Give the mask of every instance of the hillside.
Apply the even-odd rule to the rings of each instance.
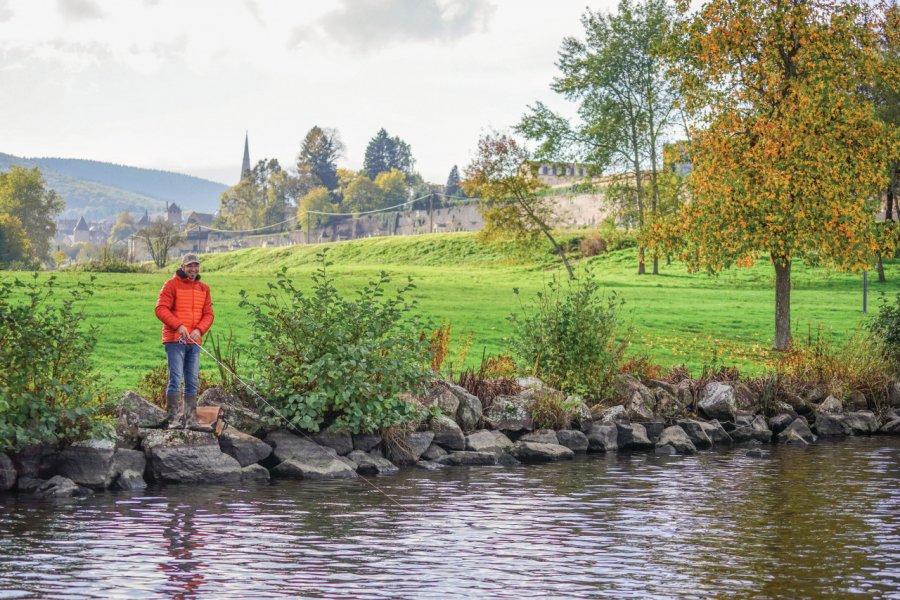
[[[135,214],[163,212],[167,202],[175,202],[186,212],[193,210],[212,213],[218,209],[220,195],[228,187],[222,184],[191,176],[171,172],[140,168],[88,160],[56,158],[26,158],[0,153],[0,170],[5,171],[12,165],[40,169],[49,187],[57,192],[67,204],[60,218],[76,218],[83,215],[89,220],[112,218],[126,210]]]

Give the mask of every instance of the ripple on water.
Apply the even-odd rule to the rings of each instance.
[[[557,598],[750,597],[900,597],[900,442],[894,438],[865,438],[820,443],[806,449],[773,447],[763,459],[747,457],[743,449],[678,457],[629,454],[580,458],[568,464],[504,468],[462,468],[431,472],[412,469],[373,481],[379,490],[363,482],[275,482],[263,485],[166,487],[138,493],[106,493],[69,505],[36,502],[25,496],[0,497],[0,598],[170,597],[491,598],[553,597]]]

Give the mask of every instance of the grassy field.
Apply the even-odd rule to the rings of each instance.
[[[634,329],[632,352],[649,354],[655,361],[667,366],[684,363],[694,371],[717,356],[721,363],[736,365],[745,371],[762,372],[774,358],[770,350],[774,332],[774,270],[766,260],[749,269],[733,269],[713,278],[704,274],[690,274],[679,264],[661,265],[661,275],[636,276],[635,250],[621,250],[578,262],[579,271],[589,265],[608,290],[617,292],[625,301],[623,320]],[[396,238],[381,238],[327,245],[338,288],[350,292],[386,270],[398,283],[411,276],[417,286],[414,295],[422,312],[438,325],[442,319],[451,321],[456,341],[471,331],[474,339],[467,363],[476,365],[483,353],[503,352],[510,329],[507,317],[521,305],[512,288],[520,288],[520,298],[527,300],[553,277],[565,275],[547,252],[511,258],[494,247],[480,246],[471,234],[460,233]],[[165,360],[160,343],[160,326],[153,313],[158,291],[171,272],[148,274],[98,274],[93,287],[95,293],[86,308],[87,320],[100,330],[95,361],[114,392],[134,388],[143,373]],[[232,329],[238,342],[246,339],[250,331],[245,310],[239,307],[241,289],[253,296],[264,291],[278,270],[285,266],[298,285],[309,285],[309,276],[316,267],[315,255],[323,246],[270,249],[252,249],[203,257],[203,281],[211,285],[216,318],[212,333],[225,334]],[[795,338],[821,329],[840,339],[862,322],[862,277],[796,264],[793,270],[792,318]],[[886,264],[887,284],[869,283],[870,315],[877,309],[878,292],[900,293],[900,261]],[[89,279],[90,274],[66,272],[57,275],[62,286]],[[210,359],[200,361],[205,372],[214,373]],[[0,280],[28,274],[0,273]]]

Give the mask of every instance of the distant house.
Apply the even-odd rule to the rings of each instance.
[[[587,166],[579,163],[538,163],[536,172],[537,178],[542,184],[552,187],[589,181],[592,179],[589,174]]]
[[[195,211],[192,211],[188,216],[185,222],[185,226],[206,227],[211,227],[215,217],[215,215],[210,213],[203,213]]]
[[[182,215],[182,210],[176,203],[172,203],[168,205],[166,213],[166,221],[173,225],[179,226],[183,224]]]
[[[145,212],[143,216],[135,225],[135,229],[139,231],[145,228],[151,224],[151,222],[147,211],[145,208]]]
[[[77,221],[71,233],[71,238],[73,243],[86,242],[90,242],[91,234],[90,228],[82,215]]]

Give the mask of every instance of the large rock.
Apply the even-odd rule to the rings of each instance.
[[[726,444],[732,444],[733,440],[718,420],[713,420],[708,422],[699,421],[705,433],[706,433],[713,445]]]
[[[744,443],[754,441],[762,443],[770,443],[772,440],[772,431],[768,428],[768,424],[765,418],[761,415],[750,417],[738,415],[737,420],[737,427],[729,434],[735,443]]]
[[[350,479],[358,476],[356,470],[347,464],[331,449],[326,449],[335,454],[327,456],[320,456],[308,455],[304,457],[290,458],[282,462],[272,469],[271,474],[280,477],[312,480]]]
[[[809,440],[796,430],[789,427],[778,435],[778,441],[785,445],[804,447],[810,444]]]
[[[108,488],[118,490],[132,490],[145,489],[147,484],[143,477],[146,467],[146,456],[143,451],[128,449],[117,449],[113,457],[111,468],[112,481]]]
[[[573,407],[573,414],[571,426],[584,432],[588,430],[593,423],[593,416],[589,407],[579,396],[568,396],[566,402]]]
[[[156,428],[161,427],[165,424],[167,416],[165,411],[147,400],[138,394],[132,391],[126,391],[121,395],[115,415],[126,423],[136,423],[138,427],[145,428]]]
[[[355,434],[352,436],[353,442],[353,449],[365,452],[368,452],[376,448],[381,444],[382,440],[381,436],[377,434]]]
[[[519,441],[534,442],[549,444],[559,444],[557,433],[551,429],[542,429],[525,434],[519,438]]]
[[[707,419],[715,419],[721,421],[735,421],[736,417],[737,409],[733,388],[729,385],[713,381],[708,383],[704,389],[699,405],[699,409]]]
[[[813,429],[818,436],[845,436],[852,435],[853,432],[843,415],[827,413],[819,413],[815,415],[815,421],[813,425]]]
[[[712,447],[713,443],[706,431],[703,423],[693,419],[679,419],[676,424],[685,434],[688,437],[695,449],[703,449]],[[659,446],[659,441],[656,445]]]
[[[589,442],[586,434],[578,430],[562,430],[555,433],[559,444],[571,449],[576,453],[583,453],[587,452],[589,446]]]
[[[798,437],[808,444],[813,443],[816,439],[809,427],[807,421],[802,417],[798,417],[786,428],[776,436],[776,440],[780,443],[786,443]]]
[[[242,468],[241,473],[241,481],[270,481],[270,473],[265,467],[259,464],[251,464]]]
[[[322,446],[334,449],[338,455],[344,456],[351,452],[354,448],[352,436],[350,432],[346,431],[338,431],[329,429],[311,434],[310,437],[314,442]]]
[[[524,463],[541,463],[572,459],[575,453],[570,449],[558,444],[552,444],[533,442],[526,442],[518,441],[510,451],[511,456]]]
[[[588,449],[589,452],[614,452],[618,450],[618,432],[615,424],[594,424],[587,434],[589,444]]]
[[[39,479],[48,479],[57,473],[58,459],[59,454],[55,445],[45,444],[36,444],[21,449],[10,456],[19,477],[25,477]]]
[[[212,433],[198,432],[187,430],[158,430],[151,433],[141,442],[148,459],[148,469],[155,481],[166,483],[216,483],[241,481],[241,464],[236,460],[221,451],[218,441]]]
[[[776,415],[770,418],[767,423],[770,429],[776,436],[787,428],[798,416],[796,413],[792,415],[785,412]]]
[[[655,406],[655,397],[648,387],[641,383],[639,379],[631,375],[625,374],[620,374],[613,380],[613,387],[618,404],[625,405],[627,411],[631,403],[635,403],[635,407],[640,412],[648,409],[651,417]],[[639,414],[635,418],[649,418],[647,415]],[[634,398],[636,393],[639,398]]]
[[[643,424],[635,423],[616,423],[618,448],[626,450],[654,450],[654,444],[650,441]]]
[[[455,418],[460,404],[459,396],[465,394],[469,393],[462,387],[443,380],[434,380],[429,388],[428,392],[421,403],[426,407],[428,407],[436,405],[444,415]]]
[[[895,418],[884,423],[879,429],[879,433],[891,435],[896,435],[900,434],[900,418]],[[2,478],[2,473],[0,473],[0,478]]]
[[[238,461],[242,468],[259,462],[268,458],[272,451],[272,447],[261,440],[250,435],[232,428],[227,428],[219,438],[219,443],[221,450]]]
[[[543,381],[536,377],[521,377],[516,379],[516,382],[519,387],[524,390],[530,389],[539,390],[543,389],[544,385]]]
[[[425,451],[420,458],[422,460],[432,461],[439,457],[444,456],[449,452],[437,444],[433,443]]]
[[[11,459],[6,454],[0,453],[0,491],[4,491],[12,489],[15,486],[17,478],[17,472]]]
[[[627,421],[626,410],[624,406],[620,405],[616,405],[609,408],[602,410],[599,414],[596,422],[607,425],[622,421]]]
[[[243,405],[240,399],[218,387],[213,387],[205,390],[198,400],[198,406],[217,406],[222,408],[225,420],[231,427],[254,436],[260,434],[264,426],[263,419],[258,412]]]
[[[481,420],[483,415],[483,409],[482,404],[479,398],[467,392],[460,386],[459,391],[454,390],[459,400],[459,406],[456,413],[456,421],[463,431],[473,431],[477,427]]]
[[[747,410],[754,411],[759,408],[760,402],[756,394],[751,390],[747,384],[740,382],[738,382],[733,385],[733,393],[735,401],[735,404],[738,410]]]
[[[388,460],[382,457],[366,453],[359,450],[355,450],[346,455],[349,459],[356,463],[357,467],[356,469],[359,474],[366,475],[383,475],[395,473],[400,469]]]
[[[888,402],[890,406],[896,408],[900,408],[900,380],[894,382],[889,386],[888,393]]]
[[[651,419],[654,415],[655,405],[655,398],[649,392],[645,395],[636,390],[624,405],[626,417],[631,420],[638,421],[643,421]]]
[[[847,413],[844,416],[845,422],[851,430],[853,435],[865,435],[877,432],[881,424],[876,415],[870,411],[864,410]]]
[[[697,449],[691,439],[682,427],[675,425],[663,430],[655,446],[656,453],[661,454],[682,454],[687,455],[696,453]]]
[[[60,475],[56,475],[48,480],[43,482],[37,487],[33,491],[37,496],[48,499],[55,499],[78,498],[89,496],[93,493],[89,488],[79,486],[71,480]]]
[[[660,417],[654,417],[649,420],[640,422],[644,427],[651,442],[656,443],[663,431],[666,427],[666,423],[664,419]]]
[[[71,480],[76,484],[96,490],[106,489],[112,481],[113,475],[111,468],[115,449],[115,442],[106,440],[97,440],[91,439],[74,443],[60,452],[58,468],[59,474]]]
[[[396,438],[393,442],[387,445],[387,458],[396,464],[407,465],[415,464],[430,445],[434,438],[434,432],[428,431],[422,432],[412,432]]]
[[[840,400],[830,394],[816,407],[815,411],[818,413],[835,414],[839,414],[843,412],[843,404]]]
[[[429,426],[434,435],[433,442],[447,449],[454,450],[464,450],[466,446],[466,438],[460,426],[452,418],[442,414],[431,419]]]
[[[492,452],[460,451],[455,451],[434,459],[436,463],[447,466],[480,466],[495,465],[498,461],[497,454]]]
[[[477,452],[481,452],[498,453],[505,452],[512,448],[513,443],[506,435],[499,431],[479,430],[466,436],[466,449]]]
[[[506,432],[515,432],[530,431],[534,428],[528,407],[529,401],[527,397],[517,396],[496,396],[487,412],[483,416],[485,421],[491,428]]]

